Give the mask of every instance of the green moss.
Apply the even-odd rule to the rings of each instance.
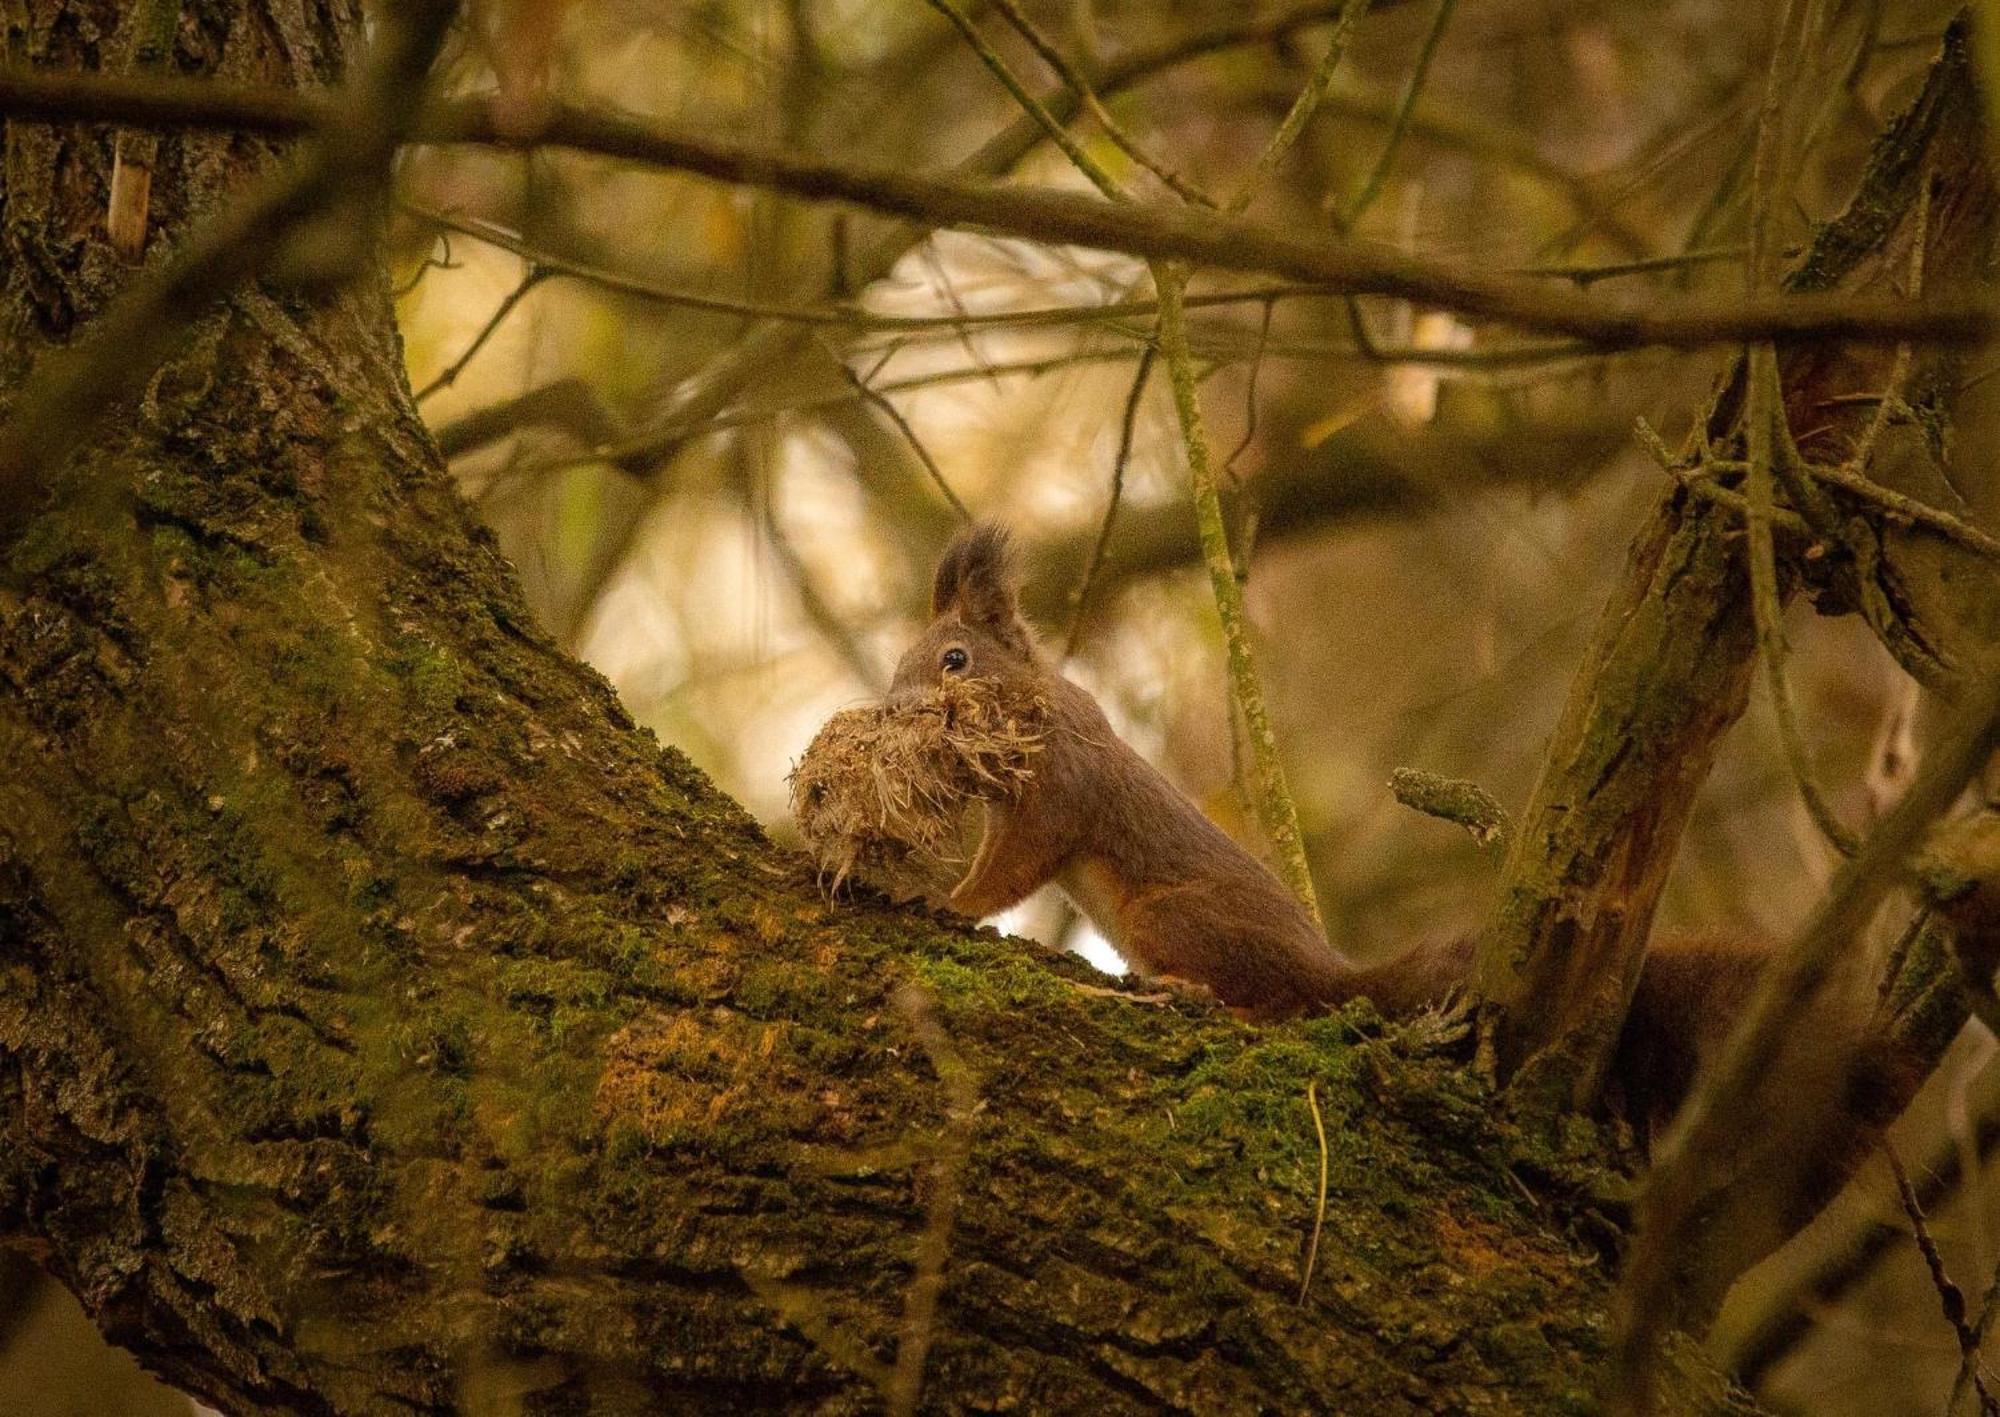
[[[34,519],[10,544],[7,551],[7,566],[18,583],[27,583],[47,576],[66,561],[73,560],[96,540],[87,529],[81,534],[60,509],[54,509],[48,514]]]
[[[459,709],[467,691],[467,683],[458,662],[437,645],[415,637],[406,637],[389,663],[390,672],[403,681],[410,701],[419,712],[440,717],[450,717]]]
[[[740,971],[731,992],[734,1003],[753,1015],[762,1017],[780,1014],[809,1016],[832,999],[832,981],[812,971],[800,969],[795,961],[780,957],[753,960]]]
[[[548,1006],[563,1004],[603,1005],[612,994],[612,982],[603,972],[563,959],[530,958],[505,961],[499,968],[499,995],[509,1003]]]

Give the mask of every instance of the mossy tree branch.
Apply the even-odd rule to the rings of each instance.
[[[1750,581],[1733,508],[1677,488],[1638,533],[1625,581],[1615,590],[1577,675],[1511,851],[1496,912],[1482,942],[1477,978],[1501,1066],[1545,1106],[1588,1105],[1597,1094],[1687,813],[1722,735],[1741,715],[1757,657]],[[1937,196],[1927,215],[1925,270],[1942,281],[1968,280],[1984,269],[1991,240],[1992,195],[1961,24],[1913,105],[1879,139],[1857,194],[1843,215],[1821,231],[1785,284],[1792,290],[1887,291],[1907,271],[1923,185],[1935,173]],[[1812,561],[1788,551],[1793,572],[1829,611],[1875,603],[1892,607],[1869,621],[1912,670],[1972,662],[2000,599],[1992,572],[1969,548],[1849,516],[1860,551],[1834,546]],[[1893,350],[1824,342],[1778,345],[1787,420],[1842,448],[1864,436],[1873,411],[1842,396],[1884,389],[1895,361]],[[1704,449],[1740,445],[1747,383],[1740,359],[1700,424],[1696,440]],[[1951,360],[1921,356],[1910,376],[1916,404],[1940,407],[1955,381]],[[1885,483],[1918,476],[1878,447],[1869,473]],[[1924,483],[1945,507],[1964,505],[1932,466]]]
[[[1250,797],[1263,830],[1272,843],[1278,873],[1320,928],[1324,929],[1297,814],[1261,686],[1235,562],[1229,544],[1217,480],[1201,410],[1198,383],[1187,341],[1183,298],[1189,271],[1170,262],[1153,268],[1161,308],[1159,323],[1161,355],[1167,368],[1188,461],[1198,538],[1223,634],[1230,691],[1251,746],[1252,778]]]
[[[868,1409],[916,1312],[923,1401],[942,1407],[1549,1412],[1587,1400],[1608,1296],[1601,1266],[1554,1224],[1592,1180],[1592,1147],[1559,1154],[1493,1118],[1435,1039],[1348,1017],[1257,1034],[1198,1006],[1136,1009],[1014,944],[864,902],[837,907],[681,756],[632,727],[606,686],[536,631],[506,566],[467,514],[416,416],[380,273],[337,291],[248,286],[203,310],[142,401],[112,406],[89,442],[90,473],[121,495],[38,505],[8,550],[0,623],[0,1242],[31,1252],[152,1369],[232,1412],[368,1412],[509,1406],[614,1412]],[[99,232],[110,153],[75,128],[10,123],[0,290],[0,408],[60,338],[103,313],[129,274]],[[232,0],[192,61],[275,82],[298,71],[336,82],[359,20],[342,0]],[[283,156],[232,134],[164,138],[152,201],[159,244],[185,243],[196,214],[236,197]],[[31,48],[64,34],[71,63],[101,62],[86,36],[115,34],[114,0],[31,0]],[[1322,1158],[1303,1091],[1311,1083],[1326,1121],[1328,1180],[1317,1284],[1297,1303]],[[1676,1390],[1692,1409],[1719,1404],[1717,1384],[1691,1370]],[[895,1008],[907,983],[928,992],[936,1031]],[[948,1244],[935,1192],[955,1169]],[[948,1074],[979,1078],[976,1111]]]

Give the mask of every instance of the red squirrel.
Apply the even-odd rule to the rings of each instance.
[[[1328,1009],[1365,995],[1388,1017],[1404,1017],[1444,1003],[1469,974],[1473,943],[1463,939],[1418,948],[1386,964],[1362,967],[1328,944],[1288,889],[1114,732],[1096,701],[1047,662],[1019,611],[1017,574],[1004,530],[981,524],[961,533],[944,552],[933,583],[933,621],[900,659],[890,696],[916,694],[951,676],[997,680],[1005,691],[1032,691],[1047,703],[1050,724],[1031,780],[1013,797],[987,803],[984,835],[972,864],[948,897],[951,910],[976,918],[997,914],[1053,880],[1138,972],[1199,984],[1247,1020],[1265,1022]],[[1762,955],[1741,947],[1690,941],[1656,947],[1643,968],[1616,1068],[1628,1115],[1658,1121],[1679,1103],[1702,1056],[1721,1039],[1752,985]]]

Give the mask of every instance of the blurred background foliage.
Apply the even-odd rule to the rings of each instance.
[[[1240,799],[1215,609],[1193,559],[1186,472],[1162,369],[1137,394],[1110,553],[1078,615],[1083,568],[1111,500],[1124,415],[1152,328],[1144,267],[1125,259],[911,226],[576,155],[453,149],[405,157],[389,251],[411,382],[467,496],[498,536],[549,631],[613,680],[630,710],[785,837],[786,769],[830,712],[876,692],[922,616],[931,562],[964,505],[1012,526],[1029,554],[1031,603],[1070,674],[1098,694],[1117,727],[1231,830],[1261,850]],[[1259,296],[1267,281],[1200,275],[1192,324],[1273,710],[1331,936],[1358,955],[1477,925],[1495,865],[1459,831],[1396,807],[1385,784],[1404,765],[1476,780],[1512,807],[1525,801],[1575,660],[1640,518],[1667,483],[1632,431],[1641,416],[1675,442],[1700,408],[1728,353],[1513,356],[1521,341],[1378,300]],[[1740,290],[1751,133],[1779,5],[1696,0],[1481,0],[1449,8],[1415,0],[1380,6],[1360,22],[1325,107],[1250,209],[1256,217],[1617,291]],[[639,111],[702,131],[851,163],[1083,187],[1059,153],[1030,141],[1004,166],[989,159],[1021,113],[957,35],[922,0],[489,1],[454,61],[457,85]],[[1112,113],[1176,174],[1212,193],[1233,192],[1324,50],[1335,4],[1031,0],[1025,9],[1048,39],[1099,77]],[[1867,1234],[1890,1239],[1859,1289],[1809,1305],[1810,1331],[1759,1375],[1773,1408],[1814,1413],[1941,1411],[1958,1355],[1883,1166],[1872,1161],[1838,1208],[1741,1287],[1717,1341],[1726,1352],[1830,1253]],[[1705,789],[1663,907],[1661,929],[1785,935],[1823,884],[1833,859],[1801,809],[1761,695]],[[1823,0],[1811,72],[1793,98],[1806,137],[1795,206],[1776,216],[1788,248],[1840,208],[1874,136],[1920,81],[1952,6]],[[1911,712],[1903,678],[1864,629],[1799,609],[1794,679],[1821,778],[1847,821],[1865,821],[1895,785],[1893,748]],[[1991,1041],[1966,1039],[1898,1134],[1912,1166],[1955,1155],[1967,1181],[1933,1218],[1947,1264],[1975,1295],[2000,1258],[2000,1220],[1980,1132]],[[0,1412],[149,1411],[110,1365],[97,1404],[78,1406],[46,1377],[48,1352],[75,1339],[46,1290],[0,1365]],[[1056,900],[1035,900],[1005,923],[1116,964]],[[990,3],[965,9],[1038,92],[1058,85]],[[1090,152],[1150,200],[1174,200],[1083,119]]]

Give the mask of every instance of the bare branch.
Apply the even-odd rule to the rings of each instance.
[[[1200,543],[1223,632],[1231,691],[1250,742],[1254,767],[1253,805],[1276,854],[1278,872],[1318,926],[1323,927],[1297,816],[1258,677],[1239,581],[1229,544],[1202,414],[1192,357],[1188,348],[1184,312],[1179,302],[1187,279],[1186,269],[1163,264],[1154,270],[1161,304],[1159,327],[1161,355],[1167,366],[1186,449]]]
[[[1602,264],[1553,264],[1520,268],[1519,274],[1565,279],[1583,287],[1605,280],[1633,275],[1685,270],[1690,267],[1740,259],[1748,249],[1741,246],[1725,246],[1695,250],[1673,255]]]
[[[1065,657],[1072,657],[1076,653],[1089,607],[1091,593],[1101,569],[1122,499],[1126,473],[1133,446],[1137,417],[1157,352],[1157,346],[1149,344],[1141,356],[1121,416],[1119,441],[1114,458],[1110,490],[1104,515],[1081,580],[1074,594],[1072,614],[1066,640]]]
[[[1913,1234],[1939,1299],[1945,1318],[1953,1329],[1962,1357],[1959,1379],[1961,1385],[1969,1378],[1984,1417],[2000,1417],[2000,1407],[1976,1371],[1980,1336],[1967,1320],[1964,1293],[1950,1277],[1909,1176],[1892,1144],[1885,1139],[1883,1148],[1891,1167],[1900,1201],[1912,1227]]]
[[[1456,7],[1457,0],[1442,0],[1426,36],[1382,150],[1355,198],[1341,215],[1341,227],[1351,230],[1380,194],[1405,134],[1437,49]]]
[[[1329,241],[1191,207],[1161,208],[1114,204],[1071,193],[1016,186],[1004,187],[801,157],[785,150],[733,143],[633,117],[554,106],[532,124],[498,122],[490,99],[437,104],[412,135],[414,141],[567,148],[823,201],[835,201],[934,225],[978,228],[1044,243],[1075,245],[1226,270],[1260,271],[1364,295],[1380,295],[1529,330],[1568,335],[1605,350],[1654,346],[1691,348],[1761,339],[1827,338],[1856,342],[1976,342],[1994,333],[1995,317],[1983,301],[1908,302],[1819,294],[1632,305],[1361,241]],[[288,132],[306,126],[317,105],[285,95],[225,91],[212,103],[203,84],[160,84],[154,92],[129,81],[14,73],[0,74],[0,112],[15,116],[237,128],[260,114]]]
[[[883,414],[897,430],[918,458],[933,483],[961,520],[970,522],[971,513],[908,420],[888,397],[869,383],[867,377],[856,372],[843,361],[837,361],[844,378],[859,396]]]
[[[1060,50],[1044,35],[1015,0],[995,0],[996,6],[1071,92],[1119,149],[1183,199],[1197,205],[1213,207],[1215,202],[1149,153],[1130,135],[1101,102],[1085,74],[1067,60]]]
[[[984,39],[977,28],[953,0],[925,0],[956,28],[981,61],[1072,163],[1111,201],[1121,201],[1125,197],[1118,184],[1079,144],[1063,124],[1013,73],[1002,57]]]
[[[500,303],[493,313],[458,357],[414,396],[420,404],[444,389],[451,387],[527,294],[553,273],[531,264],[519,282]]]
[[[1325,98],[1353,30],[1366,6],[1365,0],[1351,0],[1342,9],[1322,58],[1290,107],[1227,208],[1233,214],[1243,211],[1296,143]]]
[[[529,391],[514,398],[475,411],[433,430],[433,435],[441,453],[448,459],[457,458],[528,427],[553,426],[563,428],[585,447],[605,446],[619,437],[622,430],[590,385],[582,378],[568,377]]]
[[[1659,1152],[1639,1206],[1640,1228],[1625,1282],[1626,1309],[1618,1351],[1618,1367],[1631,1394],[1644,1393],[1654,1349],[1673,1316],[1673,1276],[1691,1227],[1716,1186],[1726,1183],[1726,1170],[1715,1164],[1756,1121],[1746,1105],[1774,1063],[1792,1020],[1800,1019],[1904,870],[1913,847],[2000,745],[2000,673],[1990,673],[1971,685],[1904,798],[1873,830],[1859,855],[1842,865],[1823,900],[1794,941],[1767,969],[1721,1055],[1688,1098],[1664,1147]]]

